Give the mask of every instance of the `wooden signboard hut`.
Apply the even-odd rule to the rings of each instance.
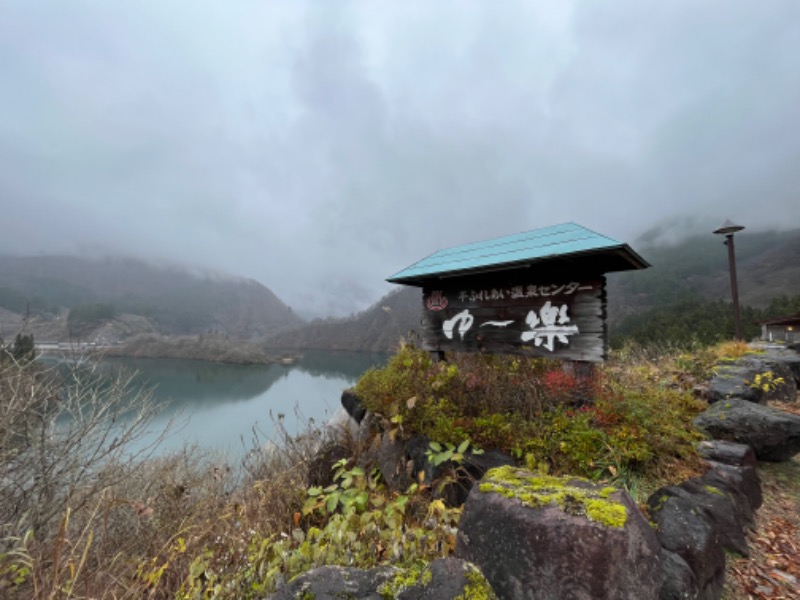
[[[626,244],[594,232],[574,223],[567,223],[518,234],[441,250],[388,278],[389,282],[421,287],[423,294],[423,345],[428,351],[475,351],[542,356],[572,361],[603,362],[607,356],[607,341],[605,273],[646,268],[650,265]]]

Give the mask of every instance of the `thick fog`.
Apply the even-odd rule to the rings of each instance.
[[[752,229],[800,227],[800,4],[794,0],[749,1],[597,2],[593,0],[408,2],[139,0],[135,2],[4,0],[0,9],[0,252],[22,254],[128,255],[257,278],[303,315],[341,315],[366,307],[390,288],[383,279],[439,248],[570,221],[633,244],[642,233],[657,226],[665,239],[711,230],[729,218]]]

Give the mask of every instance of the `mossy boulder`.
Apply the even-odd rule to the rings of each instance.
[[[721,543],[718,529],[708,514],[691,495],[677,488],[662,489],[652,495],[648,500],[649,510],[658,533],[658,538],[665,551],[675,553],[684,562],[673,560],[665,564],[666,577],[664,599],[677,597],[668,591],[676,589],[686,589],[687,581],[691,579],[691,587],[696,587],[697,593],[688,597],[708,600],[719,598],[723,588],[725,572],[725,553]],[[689,577],[683,569],[677,569],[678,563],[687,565],[693,577]]]
[[[662,583],[661,550],[654,531],[626,491],[600,486],[579,478],[559,478],[536,474],[522,469],[506,466],[490,470],[473,488],[467,500],[459,526],[456,556],[477,564],[499,597],[510,599],[525,598],[558,599],[562,598],[647,599],[658,598]]]
[[[392,566],[382,566],[369,569],[364,569],[336,566],[323,566],[309,571],[297,577],[268,597],[268,600],[332,600],[336,598],[349,598],[365,600],[384,600],[377,590],[397,576],[400,571]]]
[[[436,599],[441,600],[494,600],[498,598],[482,574],[474,565],[459,559],[450,557],[437,559],[424,567],[404,569],[391,580],[378,589],[383,599],[412,600]]]
[[[698,478],[686,481],[676,486],[667,486],[659,489],[653,496],[653,505],[658,506],[664,502],[666,497],[676,496],[682,500],[681,506],[688,506],[693,513],[700,516],[712,526],[719,545],[724,549],[746,557],[750,555],[745,532],[752,526],[753,512],[742,510],[738,504],[735,497],[724,488],[712,485]]]
[[[707,440],[699,443],[697,447],[698,452],[702,457],[712,461],[737,467],[757,467],[757,462],[756,455],[751,447],[745,444],[741,444],[722,440]]]
[[[342,598],[356,600],[422,600],[426,599],[447,600],[498,600],[491,587],[478,569],[465,561],[454,558],[439,558],[428,564],[423,563],[407,568],[400,569],[389,566],[383,566],[367,569],[333,566],[325,566],[311,570],[297,577],[270,597],[269,600],[333,600]]]
[[[778,462],[787,461],[800,452],[800,416],[744,400],[732,398],[712,405],[695,419],[695,425],[715,439],[721,439],[749,445],[754,451],[759,460]]]
[[[706,396],[710,404],[735,398],[757,403],[763,403],[768,400],[786,401],[790,402],[795,400],[798,388],[794,369],[798,368],[796,357],[792,358],[775,355],[763,356],[746,356],[730,364],[721,364],[716,367],[716,376],[710,381]]]

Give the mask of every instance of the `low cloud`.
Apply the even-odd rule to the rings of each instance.
[[[345,314],[365,307],[390,288],[383,279],[439,248],[572,220],[630,243],[660,224],[660,231],[712,228],[728,217],[752,229],[800,227],[796,196],[800,185],[800,70],[800,5],[789,0],[765,4],[679,1],[665,4],[569,2],[440,3],[314,2],[144,2],[113,8],[91,1],[69,3],[9,1],[0,26],[0,199],[4,212],[0,252],[124,254],[211,268],[258,279],[299,311],[316,315]]]

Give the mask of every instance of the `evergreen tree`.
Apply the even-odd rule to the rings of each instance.
[[[13,344],[11,348],[11,355],[16,361],[23,364],[32,361],[35,357],[35,347],[33,334],[24,334],[20,332],[16,336]]]

